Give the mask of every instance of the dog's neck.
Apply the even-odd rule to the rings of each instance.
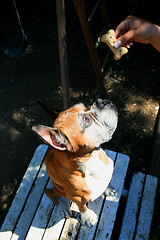
[[[65,156],[65,160],[66,159],[70,160],[68,161],[74,163],[79,162],[83,163],[85,162],[93,156],[96,152],[100,150],[100,147],[99,147],[92,149],[80,149],[76,152],[62,151],[57,150],[51,147],[50,148],[50,155],[55,157],[57,159],[55,160],[63,159]],[[54,152],[54,154],[52,155],[52,152]]]
[[[87,149],[80,150],[76,152],[71,153],[71,152],[68,153],[69,157],[70,157],[71,161],[76,162],[85,162],[95,154],[95,152],[97,152],[100,148],[99,146],[98,148],[85,150]]]

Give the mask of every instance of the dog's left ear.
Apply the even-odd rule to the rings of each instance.
[[[45,112],[51,117],[53,121],[56,119],[59,114],[59,112],[58,111],[54,109],[50,106],[43,102],[39,101],[36,102],[40,105],[41,105]]]
[[[59,133],[56,129],[42,125],[37,125],[39,126],[33,126],[32,129],[34,131],[48,144],[54,148],[61,151],[69,150],[69,152],[71,147],[69,141],[66,136],[65,136],[61,133]]]

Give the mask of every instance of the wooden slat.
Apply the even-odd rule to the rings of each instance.
[[[24,176],[21,183],[19,188],[14,199],[6,217],[0,231],[0,240],[10,239],[12,235],[12,233],[15,227],[20,215],[24,205],[27,197],[30,192],[34,180],[37,174],[40,169],[44,156],[47,150],[48,146],[44,144],[41,144],[36,150],[32,159]]]
[[[38,175],[36,180],[30,193],[24,208],[21,214],[18,222],[15,229],[13,234],[11,240],[20,240],[24,239],[24,236],[26,236],[27,232],[35,213],[40,200],[42,196],[43,192],[48,180],[48,176],[46,173],[46,168],[44,162],[43,164]],[[18,235],[18,239],[17,237]]]
[[[64,222],[65,224],[66,219],[64,219],[61,215],[58,207],[56,205],[53,210],[52,214],[47,226],[45,233],[43,237],[43,240],[58,240],[60,236],[61,232],[63,228]],[[65,198],[63,198],[63,201],[66,202],[66,205],[70,205],[70,200]]]
[[[125,239],[132,240],[134,237],[136,240],[145,239],[145,240],[149,239],[149,235],[151,224],[153,213],[154,203],[155,193],[156,195],[157,178],[153,177],[154,176],[147,175],[145,179],[145,174],[141,173],[138,173],[133,176],[132,182],[130,188],[127,204],[124,217],[119,240],[127,240]]]
[[[157,178],[149,175],[147,175],[146,178],[144,190],[141,207],[140,212],[137,229],[136,236],[135,240],[139,240],[142,239],[148,240],[149,238],[150,231],[152,219],[154,207],[154,201],[156,193],[157,182]]]
[[[116,161],[113,177],[112,177],[110,185],[114,188],[116,192],[116,196],[114,196],[106,197],[105,203],[103,209],[95,239],[101,240],[102,239],[103,240],[107,238],[107,240],[111,237],[114,224],[118,207],[119,203],[119,200],[123,189],[124,183],[124,181],[126,174],[129,162],[129,158],[127,155],[119,154],[118,155]]]
[[[44,235],[43,238],[43,240],[58,240],[60,236],[61,232],[62,231],[65,220],[61,215],[59,211],[59,208],[56,206],[53,211],[48,225]]]
[[[144,179],[145,175],[142,173],[138,173],[134,175],[132,181],[130,188],[129,194],[124,217],[119,240],[127,240],[125,239],[132,240],[133,238],[134,232],[135,232],[137,217],[138,210],[139,206],[139,202],[141,198]]]
[[[54,207],[54,205],[52,201],[44,194],[43,193],[43,197],[38,208],[35,216],[33,220],[30,228],[28,233],[26,237],[26,240],[30,240],[34,237],[32,236],[36,236],[36,240],[41,240],[43,236],[49,220],[51,214]],[[46,188],[51,188],[53,186],[51,181],[50,180]]]

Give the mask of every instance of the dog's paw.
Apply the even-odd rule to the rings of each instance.
[[[97,223],[98,219],[97,214],[91,210],[89,209],[88,208],[86,212],[81,212],[80,215],[81,220],[80,221],[81,224],[87,226],[85,227],[89,227],[89,228],[93,226]]]

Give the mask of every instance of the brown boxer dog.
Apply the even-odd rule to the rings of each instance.
[[[71,212],[65,204],[62,197],[67,198],[76,203],[80,212],[80,220],[81,224],[90,227],[94,225],[97,221],[97,215],[91,210],[87,208],[86,204],[90,201],[92,201],[99,197],[107,188],[112,176],[113,170],[113,162],[100,147],[102,143],[107,142],[111,139],[114,132],[117,126],[118,115],[117,110],[114,104],[108,100],[103,100],[99,99],[91,106],[86,108],[83,104],[77,104],[60,113],[54,122],[53,127],[49,127],[41,125],[37,126],[33,126],[33,130],[37,132],[44,140],[47,143],[51,146],[48,151],[45,157],[46,169],[53,183],[53,189],[46,189],[45,192],[50,199],[57,205],[59,205],[62,215],[68,216],[68,212],[71,216]]]

